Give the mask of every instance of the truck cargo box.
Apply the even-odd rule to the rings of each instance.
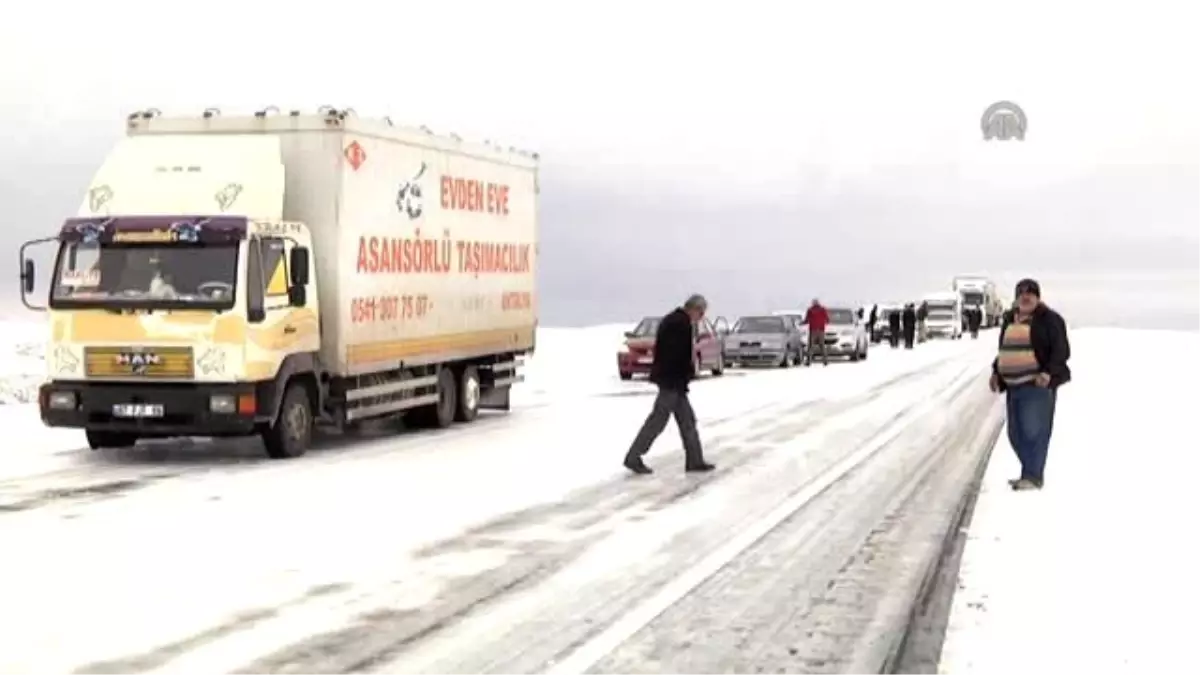
[[[132,117],[129,123],[126,153],[170,152],[162,160],[164,174],[212,173],[224,167],[243,167],[239,171],[211,179],[218,193],[208,211],[304,222],[313,231],[313,261],[319,289],[323,365],[333,376],[350,376],[491,354],[521,353],[532,349],[537,321],[536,273],[538,254],[537,201],[537,156],[488,144],[474,144],[342,113],[224,118],[219,115],[190,118]],[[80,216],[120,203],[120,195],[105,195],[103,169],[92,184]],[[278,153],[283,176],[280,182],[270,153]]]

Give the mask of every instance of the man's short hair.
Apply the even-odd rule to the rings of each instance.
[[[707,308],[707,300],[701,294],[693,294],[688,297],[683,306],[685,310],[696,310],[705,311]]]

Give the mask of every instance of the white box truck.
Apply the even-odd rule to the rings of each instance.
[[[358,118],[351,112],[323,108],[319,112],[225,117],[213,109],[195,117],[167,118],[153,110],[129,116],[126,133],[95,174],[77,215],[64,223],[55,236],[22,246],[22,297],[29,308],[49,311],[48,380],[38,396],[42,419],[49,426],[82,428],[92,448],[128,446],[145,437],[261,435],[270,458],[298,457],[310,446],[314,425],[352,426],[366,419],[403,413],[415,424],[441,427],[474,419],[481,408],[506,409],[520,357],[534,350],[536,321],[538,156]],[[45,306],[31,301],[37,270],[26,249],[43,243],[57,247]]]
[[[968,274],[954,277],[952,281],[952,290],[961,296],[963,308],[979,308],[982,312],[981,328],[991,328],[999,325],[1005,308],[997,292],[994,282],[983,274]]]

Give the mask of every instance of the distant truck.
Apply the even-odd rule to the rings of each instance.
[[[127,130],[93,178],[79,211],[53,237],[24,244],[21,251],[22,298],[32,310],[36,268],[25,249],[43,242],[57,247],[49,289],[48,381],[38,395],[42,419],[48,426],[82,428],[92,448],[129,446],[146,437],[261,435],[268,457],[297,458],[309,448],[315,423],[350,428],[364,420],[403,413],[418,426],[442,427],[474,419],[481,408],[507,409],[519,358],[535,346],[538,155],[465,142],[325,108],[313,114],[221,116],[215,111],[189,118],[165,118],[152,111],[129,116]]]
[[[926,309],[925,326],[924,330],[927,337],[947,337],[953,339],[961,339],[963,332],[963,313],[964,305],[962,295],[953,291],[946,291],[927,294],[921,300]]]
[[[988,328],[999,326],[1005,308],[993,281],[984,275],[961,275],[953,278],[952,283],[952,291],[960,295],[964,309],[971,308],[979,308],[982,312],[981,328]]]

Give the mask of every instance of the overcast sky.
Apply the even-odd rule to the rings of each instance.
[[[730,313],[794,304],[815,295],[840,301],[907,299],[944,285],[958,271],[989,271],[1009,285],[1021,273],[1088,280],[1085,291],[1114,278],[1124,291],[1148,269],[1180,279],[1173,296],[1194,328],[1200,263],[1200,98],[1194,66],[1200,59],[1193,8],[1181,2],[720,3],[608,2],[207,2],[187,4],[111,1],[89,4],[43,0],[21,5],[21,18],[0,24],[0,201],[5,206],[4,247],[50,231],[77,205],[88,178],[120,131],[125,113],[152,105],[168,113],[335,105],[416,125],[538,150],[543,158],[541,291],[544,323],[585,323],[659,312],[690,290],[704,291]],[[984,108],[1001,98],[1018,102],[1030,119],[1025,143],[983,142],[979,125]]]

